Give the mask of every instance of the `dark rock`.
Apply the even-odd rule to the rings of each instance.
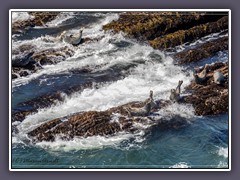
[[[16,112],[12,113],[12,122],[19,121],[23,121],[26,117],[27,116],[32,114],[38,111],[34,110],[36,111],[32,110],[29,110],[31,111],[24,111]]]
[[[214,84],[213,75],[214,70],[218,70],[223,73],[226,79],[228,79],[228,64],[222,63],[216,63],[213,65],[209,66],[208,79],[206,83],[202,85],[197,84],[193,81],[187,89],[192,91],[192,94],[184,98],[184,102],[192,104],[195,109],[195,113],[198,115],[211,115],[224,113],[228,112],[229,99],[228,98],[228,80],[225,81],[223,85],[219,85],[215,83]]]
[[[12,67],[12,77],[15,77],[13,79],[24,76],[27,76],[32,73],[36,72],[36,70],[34,69],[27,69],[24,67]]]
[[[14,73],[12,73],[12,79],[14,79],[18,78],[18,75]]]
[[[198,47],[194,48],[195,49],[190,49],[186,51],[178,53],[174,56],[178,59],[179,59],[178,63],[181,64],[182,64],[199,61],[199,60],[213,56],[220,51],[228,50],[228,37],[224,37],[216,40],[211,41],[203,44]]]
[[[74,51],[66,46],[58,49],[49,49],[34,53],[32,52],[27,55],[27,57],[23,57],[22,59],[18,59],[11,61],[13,62],[12,66],[12,74],[14,78],[13,79],[18,77],[16,74],[20,75],[19,76],[19,77],[26,76],[35,72],[38,70],[43,68],[42,65],[53,64],[55,64],[66,59],[67,58],[73,56],[74,52]],[[28,47],[28,45],[24,45],[19,47],[18,51],[16,50],[14,51],[15,55],[17,53],[27,51],[24,49]]]
[[[42,65],[53,64],[55,64],[63,60],[64,60],[69,57],[73,56],[74,52],[74,51],[66,46],[65,47],[57,49],[48,49],[34,54],[32,58],[37,62],[38,62]]]
[[[24,31],[29,28],[37,26],[44,26],[45,24],[46,23],[52,20],[57,16],[59,12],[29,12],[30,16],[31,15],[35,17],[33,19],[29,19],[24,21],[18,21],[12,24],[12,32],[15,33],[19,33]]]
[[[128,35],[132,37],[136,38],[140,40],[152,40],[158,37],[180,30],[188,29],[194,26],[205,23],[215,21],[222,17],[224,15],[216,15],[207,13],[191,12],[128,12],[120,14],[119,19],[108,24],[103,26],[103,30],[113,30],[114,32],[118,32],[122,31]]]
[[[228,29],[228,16],[225,16],[215,22],[211,22],[204,24],[198,25],[186,30],[179,30],[175,32],[168,34],[162,37],[155,38],[154,40],[149,41],[150,45],[154,48],[159,49],[165,49],[177,46],[182,44],[186,42],[192,42],[204,36],[214,33],[220,32],[226,29]]]
[[[36,141],[54,141],[57,135],[63,139],[68,140],[74,137],[86,137],[99,135],[100,136],[108,136],[113,135],[121,131],[124,131],[132,133],[138,131],[138,128],[134,126],[135,121],[136,122],[148,125],[154,124],[158,122],[157,120],[153,120],[149,117],[145,116],[145,117],[138,116],[132,117],[128,117],[128,113],[125,107],[142,107],[144,104],[144,102],[131,102],[120,106],[111,108],[105,111],[94,111],[82,112],[67,116],[62,118],[58,118],[47,122],[39,126],[39,127],[28,133],[28,135]],[[175,126],[172,123],[172,126],[168,119],[166,127]],[[112,120],[113,116],[116,116],[117,120]],[[181,123],[174,124],[179,127]],[[161,121],[162,124],[165,124],[165,121]]]
[[[17,59],[12,59],[12,66],[15,67],[23,67],[27,65],[31,60],[30,58],[33,54],[34,53],[30,53],[28,54],[24,57]]]

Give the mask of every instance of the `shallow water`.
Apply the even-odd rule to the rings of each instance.
[[[161,116],[169,118],[176,115],[189,121],[188,126],[178,129],[161,130],[159,126],[151,127],[149,131],[142,130],[135,134],[120,133],[112,137],[102,137],[76,138],[71,141],[56,140],[55,142],[43,142],[35,144],[30,143],[26,133],[43,123],[53,119],[71,114],[76,112],[92,110],[103,110],[132,101],[143,100],[148,96],[149,90],[153,90],[155,99],[169,99],[169,89],[174,88],[180,79],[184,79],[183,88],[189,84],[192,79],[192,66],[219,61],[227,61],[228,52],[224,52],[195,64],[188,66],[176,66],[174,60],[163,52],[153,49],[147,45],[143,45],[129,39],[125,38],[123,34],[114,34],[102,31],[102,25],[118,18],[118,14],[112,13],[78,13],[66,12],[59,15],[57,19],[49,23],[47,28],[38,27],[30,30],[22,35],[13,35],[13,47],[17,49],[21,45],[27,43],[36,45],[38,51],[49,48],[67,46],[75,51],[73,56],[57,64],[44,66],[44,68],[35,73],[28,76],[19,78],[12,81],[12,110],[17,109],[20,103],[42,95],[73,86],[91,82],[96,83],[92,87],[74,93],[65,97],[64,101],[48,108],[38,109],[37,113],[27,116],[23,123],[15,122],[20,132],[12,135],[12,168],[19,168],[228,168],[228,114],[216,116],[200,117],[195,116],[192,106],[175,104],[160,112]],[[73,47],[63,42],[55,43],[43,42],[42,37],[52,38],[62,31],[68,29],[76,31],[84,25],[83,37],[99,38],[99,40]],[[85,67],[92,69],[90,73],[83,73],[77,71]],[[215,38],[216,34],[205,39]]]

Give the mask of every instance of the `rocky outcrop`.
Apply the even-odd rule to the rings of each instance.
[[[111,136],[121,132],[127,132],[132,133],[137,132],[145,127],[161,129],[178,128],[186,126],[189,122],[184,118],[173,115],[169,118],[156,115],[159,110],[171,104],[169,100],[159,100],[151,110],[150,114],[148,113],[142,116],[138,115],[132,115],[127,109],[142,108],[146,102],[132,102],[116,107],[111,108],[104,111],[94,111],[80,112],[45,122],[35,129],[29,132],[28,135],[34,142],[45,141],[53,141],[58,138],[69,140],[75,137],[104,136]],[[190,12],[186,14],[175,12],[164,13],[166,12],[129,12],[120,14],[120,18],[104,26],[103,30],[112,30],[116,32],[122,31],[131,37],[141,40],[147,41],[153,48],[166,50],[182,44],[186,42],[191,42],[210,34],[223,31],[228,28],[228,18],[225,13],[221,15],[204,13],[194,13]],[[199,85],[193,80],[186,90],[189,95],[183,97],[179,103],[185,103],[192,104],[197,115],[213,115],[228,112],[228,63],[217,63],[208,66],[208,70],[206,80]],[[228,49],[228,37],[224,37],[213,41],[208,42],[197,47],[175,55],[175,58],[179,59],[179,64],[189,63],[213,56],[218,52]],[[20,104],[20,111],[13,113],[12,121],[20,121],[24,120],[26,116],[36,112],[38,108],[47,107],[52,104],[63,101],[64,99],[61,93],[71,94],[71,90],[63,91],[54,93],[54,94],[36,98],[30,101]],[[47,50],[43,52],[33,54],[32,59],[41,65],[59,62],[52,59],[52,54],[63,59],[66,57],[61,54],[64,50],[60,52],[52,50]],[[213,74],[216,69],[225,75],[225,82],[220,85],[213,82]],[[71,70],[75,73],[88,73],[92,70],[88,68],[80,70]],[[32,108],[26,111],[21,111],[21,105],[23,108],[29,106]],[[201,68],[195,71],[202,72]],[[83,39],[84,42],[89,40]],[[109,80],[112,78],[105,77]]]
[[[210,34],[217,33],[227,32],[228,28],[228,15],[223,13],[213,14],[193,12],[184,13],[174,12],[129,12],[120,14],[119,19],[108,24],[103,27],[104,30],[112,30],[115,32],[123,32],[128,36],[141,40],[147,41],[149,45],[156,49],[168,50],[184,43],[190,43]],[[185,102],[193,104],[198,115],[220,114],[218,113],[228,112],[228,82],[226,81],[223,86],[216,85],[213,81],[213,71],[219,69],[220,71],[224,71],[226,79],[228,78],[228,66],[221,63],[216,63],[210,67],[207,77],[208,81],[198,86],[194,81],[189,87],[192,93],[193,94],[185,98]],[[210,57],[221,51],[228,50],[228,37],[223,37],[203,44],[197,47],[172,55],[177,59],[179,64],[184,64],[198,61],[202,59]]]
[[[27,76],[33,73],[42,68],[42,65],[53,64],[55,64],[64,60],[69,57],[73,56],[74,52],[73,50],[66,46],[58,49],[49,49],[38,52],[35,52],[36,50],[33,45],[23,45],[18,48],[18,51],[16,50],[13,51],[13,55],[20,54],[27,54],[24,58],[24,56],[12,60],[12,79],[19,78],[17,77]],[[30,52],[34,52],[29,59],[26,59],[26,57],[29,53]]]
[[[12,112],[12,122],[19,121],[23,121],[26,117],[28,115],[36,113],[39,110],[37,109],[45,108],[49,107],[55,104],[63,102],[65,98],[65,95],[71,95],[72,93],[82,91],[83,89],[92,87],[93,83],[92,82],[88,82],[83,84],[70,87],[51,93],[34,98],[28,101],[17,104],[15,108]]]
[[[112,67],[103,71],[101,71],[103,75],[99,75],[96,77],[94,73],[90,73],[94,68],[95,70],[102,67],[102,65],[97,65],[93,67],[86,66],[80,69],[74,69],[69,71],[70,73],[75,74],[83,74],[88,73],[89,75],[87,79],[80,84],[74,85],[69,87],[67,86],[61,87],[58,91],[50,92],[46,94],[18,104],[14,107],[12,114],[12,121],[22,121],[25,119],[25,115],[36,113],[39,110],[37,109],[46,108],[57,103],[61,103],[64,99],[65,95],[69,96],[76,92],[80,93],[82,91],[87,88],[99,88],[100,85],[101,87],[101,83],[120,79],[127,74],[126,72],[122,72],[122,70],[117,67]],[[92,80],[91,82],[91,77],[94,77],[95,81],[95,84]],[[128,68],[132,67],[132,65],[129,65]]]
[[[64,60],[69,57],[73,56],[74,52],[73,50],[66,46],[58,49],[49,49],[42,51],[39,52],[34,54],[33,55],[32,57],[35,61],[40,63],[40,65],[55,64]]]
[[[12,26],[12,33],[18,33],[24,31],[29,28],[32,27],[39,26],[43,26],[48,22],[52,20],[57,16],[59,12],[30,12],[28,13],[34,17],[33,19],[29,19],[24,21],[18,21],[13,23]]]
[[[180,30],[184,29],[188,29],[194,26],[204,23],[215,21],[222,17],[224,15],[215,15],[207,13],[189,12],[182,13],[180,12],[143,12],[145,13],[139,12],[127,12],[120,15],[119,19],[108,24],[102,27],[105,30],[113,30],[114,32],[118,32],[122,31],[131,37],[136,38],[139,40],[152,40],[158,37]]]
[[[226,29],[228,29],[228,16],[225,16],[223,17],[217,21],[199,25],[186,30],[180,30],[173,33],[170,33],[162,37],[156,38],[153,40],[149,41],[149,43],[153,48],[160,49],[165,49],[174,47],[182,44],[186,42],[192,42],[200,38],[201,37],[214,33],[220,32]]]
[[[155,105],[152,109],[150,114],[145,116],[130,116],[128,111],[129,107],[134,108],[140,108],[144,106],[147,101],[141,102],[132,102],[116,107],[111,108],[105,111],[93,111],[81,112],[52,120],[42,124],[37,128],[29,132],[28,134],[35,142],[44,141],[54,141],[57,137],[65,140],[69,140],[75,137],[104,136],[110,136],[123,131],[131,133],[138,132],[142,127],[147,126],[150,131],[151,128],[166,129],[173,128],[177,129],[186,126],[188,123],[187,119],[177,116],[172,115],[172,117],[168,119],[159,115],[154,116],[154,113],[171,104],[170,100],[163,100],[155,101]],[[191,92],[191,95],[185,96],[180,103],[187,103],[192,104],[197,115],[212,115],[228,112],[228,64],[224,63],[216,63],[213,65],[209,65],[208,70],[207,79],[205,83],[200,85],[192,82],[187,89],[187,91]],[[215,84],[213,80],[213,74],[215,70],[217,70],[223,73],[226,79],[223,85]],[[202,71],[202,69],[198,69],[197,71]],[[141,123],[141,126],[136,125]]]
[[[213,56],[220,51],[228,50],[228,37],[223,37],[203,44],[198,47],[194,48],[195,49],[190,49],[186,51],[178,53],[175,56],[176,59],[178,59],[178,63],[180,64],[184,64],[192,62],[195,62],[205,58],[208,58]]]
[[[184,98],[185,103],[189,103],[193,105],[196,114],[199,115],[212,115],[216,114],[227,113],[228,111],[229,102],[228,95],[228,64],[224,63],[216,63],[213,65],[209,66],[209,71],[207,75],[207,81],[203,84],[200,85],[195,83],[195,81],[192,82],[187,89],[192,92],[192,94]],[[224,84],[220,85],[214,83],[213,74],[215,70],[222,72],[225,77],[225,81]],[[201,69],[198,70],[201,71]]]
[[[129,117],[126,108],[130,106],[135,108],[144,106],[144,102],[132,102],[127,104],[109,109],[105,111],[94,111],[82,112],[67,116],[62,118],[58,118],[50,121],[41,125],[37,128],[29,132],[28,134],[35,142],[44,141],[54,141],[57,137],[65,140],[69,140],[75,137],[86,137],[99,135],[100,136],[108,136],[113,135],[119,132],[128,132],[133,133],[141,129],[140,127],[136,126],[136,124],[140,124],[151,127],[155,125],[161,124],[161,128],[177,128],[182,127],[188,124],[187,119],[181,119],[181,123],[178,118],[178,122],[174,117],[171,122],[171,120],[165,120],[159,117],[159,118],[153,120],[150,116],[143,117],[141,116]],[[165,106],[170,103],[167,101],[161,101],[161,108]]]
[[[220,32],[228,28],[228,17],[226,13],[213,13],[189,12],[185,13],[173,12],[146,12],[142,13],[138,12],[121,13],[119,19],[108,24],[102,27],[105,30],[112,30],[117,33],[121,31],[125,33],[126,35],[139,40],[147,41],[153,48],[165,50],[182,44],[186,42],[191,42],[209,34]]]

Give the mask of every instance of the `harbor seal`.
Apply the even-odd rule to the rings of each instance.
[[[180,96],[181,90],[181,86],[183,82],[181,79],[178,83],[178,87],[177,85],[176,89],[171,89],[170,100],[174,102],[179,102],[181,98]]]
[[[151,108],[152,100],[149,99],[145,105],[144,107],[140,108],[135,108],[129,107],[126,109],[130,117],[131,116],[148,116],[151,110]]]
[[[68,43],[74,45],[72,46],[76,46],[79,45],[82,39],[82,36],[83,28],[81,28],[78,33],[67,35],[67,32],[65,31],[62,32],[59,37],[59,40],[64,41]]]
[[[195,82],[198,84],[200,84],[204,83],[207,79],[208,65],[207,63],[204,67],[204,69],[199,73],[194,73]]]
[[[145,106],[144,104],[144,106],[140,108],[128,107],[126,109],[130,117],[131,116],[147,116],[149,115],[152,108],[152,107],[156,106],[156,104],[153,99],[153,92],[151,89],[150,93],[149,98],[144,101]]]
[[[215,83],[220,85],[224,83],[225,79],[224,75],[219,71],[214,71],[214,72],[213,76],[214,80]]]

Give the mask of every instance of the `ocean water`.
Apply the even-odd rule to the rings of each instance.
[[[143,100],[148,96],[149,90],[153,90],[155,99],[169,99],[169,89],[176,87],[179,80],[184,80],[183,89],[193,80],[192,72],[193,66],[201,66],[206,63],[223,62],[228,60],[228,51],[219,53],[215,56],[187,66],[177,66],[170,54],[156,50],[145,44],[140,43],[125,37],[122,33],[114,34],[110,31],[106,32],[101,29],[103,25],[119,18],[118,13],[105,13],[65,12],[59,14],[57,18],[51,22],[47,23],[48,27],[37,27],[29,30],[23,34],[13,34],[12,48],[16,50],[23,44],[34,44],[36,52],[52,48],[68,47],[74,51],[74,55],[56,64],[46,65],[40,70],[26,77],[22,77],[12,80],[12,110],[17,109],[22,102],[65,88],[90,82],[94,83],[92,87],[68,95],[64,94],[64,101],[47,108],[38,109],[38,112],[28,116],[21,122],[13,122],[19,131],[12,134],[12,168],[44,168],[49,169],[54,168],[228,168],[228,159],[229,149],[228,145],[229,133],[228,114],[201,117],[194,114],[192,105],[174,104],[158,112],[161,117],[168,118],[176,117],[187,119],[188,125],[178,129],[168,129],[162,130],[158,125],[150,128],[143,127],[141,131],[134,134],[123,132],[110,137],[104,137],[98,136],[85,138],[75,137],[72,141],[57,140],[53,142],[42,142],[34,144],[27,138],[27,133],[42,124],[53,119],[82,111],[96,110],[100,111],[132,101]],[[84,26],[83,37],[97,40],[74,47],[64,42],[53,43],[44,39],[52,40],[58,33],[64,30],[75,32],[80,28]],[[13,13],[14,21],[32,18],[25,13],[18,15]],[[213,34],[194,43],[190,46],[219,37],[219,34]],[[89,73],[79,73],[79,70],[86,67],[93,70]],[[188,48],[184,45],[175,50]]]

